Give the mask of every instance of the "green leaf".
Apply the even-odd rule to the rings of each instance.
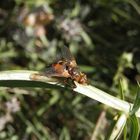
[[[124,94],[123,83],[121,79],[120,78],[119,86],[121,99],[125,100],[124,99]]]
[[[134,115],[140,107],[140,87],[138,83],[138,89],[135,101],[134,100],[134,104],[132,110],[130,111],[130,115]]]
[[[60,135],[59,140],[70,140],[71,138],[70,139],[70,134],[68,128],[65,127],[64,126]]]
[[[130,115],[131,127],[130,125],[130,130],[131,134],[130,132],[130,138],[128,139],[133,140],[138,140],[139,132],[140,132],[139,127],[139,121],[137,117],[135,116],[137,115],[132,115],[131,117]]]
[[[127,125],[125,125],[124,128],[123,133],[123,137],[124,139],[122,140],[126,140],[127,138]]]

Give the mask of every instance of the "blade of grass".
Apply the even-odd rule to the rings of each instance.
[[[133,140],[138,140],[139,132],[140,132],[139,121],[137,117],[135,116],[137,115],[132,115],[131,117],[130,115],[131,126],[130,130],[131,134],[130,132],[130,138],[128,139]]]
[[[138,82],[138,88],[136,98],[134,102],[134,104],[132,110],[130,111],[130,115],[134,115],[140,107],[140,86]]]
[[[31,75],[34,74],[38,73],[39,72],[29,71],[11,71],[9,72],[1,72],[0,75],[0,86],[3,87],[5,86],[10,87],[32,87],[49,88],[60,88],[67,89],[62,85],[58,84],[58,81],[50,81],[53,80],[44,76],[40,76],[40,80],[39,77],[36,81],[36,79],[31,79]],[[82,94],[88,97],[98,101],[115,109],[122,111],[127,114],[129,114],[130,110],[131,110],[133,105],[132,104],[122,100],[110,95],[105,92],[90,85],[86,85],[78,84],[76,81],[75,83],[77,87],[72,90],[78,93]],[[136,112],[136,116],[139,117],[140,117],[140,109]],[[22,82],[24,83],[19,83]]]
[[[124,128],[123,135],[123,140],[127,140],[127,133],[128,129],[127,128],[127,123]]]
[[[118,118],[118,119],[115,124],[114,126],[113,124],[113,128],[110,133],[108,140],[117,140],[120,136],[121,135],[126,123],[127,118],[126,114],[121,114]]]
[[[120,78],[119,86],[120,92],[120,96],[123,101],[124,99],[124,94],[123,90],[124,92],[122,80]]]
[[[67,127],[63,127],[63,128],[60,134],[59,139],[60,140],[70,140],[71,139],[70,136],[69,129],[68,131]]]

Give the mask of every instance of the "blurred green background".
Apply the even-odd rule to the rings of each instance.
[[[90,84],[95,86],[109,93],[114,96],[120,97],[119,82],[121,78],[124,91],[125,99],[133,103],[137,87],[136,81],[140,81],[140,10],[140,2],[137,0],[116,0],[112,1],[106,0],[49,0],[0,0],[0,71],[7,70],[32,70],[43,71],[49,64],[53,63],[56,57],[58,56],[57,49],[65,45],[69,47],[73,55],[74,55],[81,70],[86,73]],[[118,112],[84,96],[63,90],[52,89],[22,88],[4,88],[0,87],[0,139],[5,140],[90,140],[103,140],[106,136],[114,117]],[[99,130],[97,127],[99,120],[102,120],[101,128]]]

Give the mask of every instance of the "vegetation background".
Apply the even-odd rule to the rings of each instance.
[[[0,70],[34,70],[41,71],[45,70],[48,65],[52,63],[58,54],[57,49],[65,45],[69,47],[73,55],[74,55],[81,70],[86,73],[91,84],[109,93],[114,96],[120,97],[119,82],[121,78],[124,91],[125,99],[130,102],[134,101],[137,85],[136,81],[140,81],[140,2],[137,0],[115,0],[111,1],[107,0],[53,0],[0,0]],[[84,96],[64,90],[50,89],[24,88],[6,88],[0,87],[0,139],[5,140],[91,140],[100,140],[105,138],[113,122],[113,118],[118,112]]]

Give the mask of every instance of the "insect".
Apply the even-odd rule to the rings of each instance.
[[[61,77],[65,78],[70,79],[77,82],[81,84],[87,84],[87,76],[83,73],[81,72],[77,66],[77,64],[69,49],[67,47],[63,47],[62,51],[61,49],[62,59],[58,61],[57,62],[52,64],[49,68],[46,69],[45,74],[46,76],[51,77]]]

